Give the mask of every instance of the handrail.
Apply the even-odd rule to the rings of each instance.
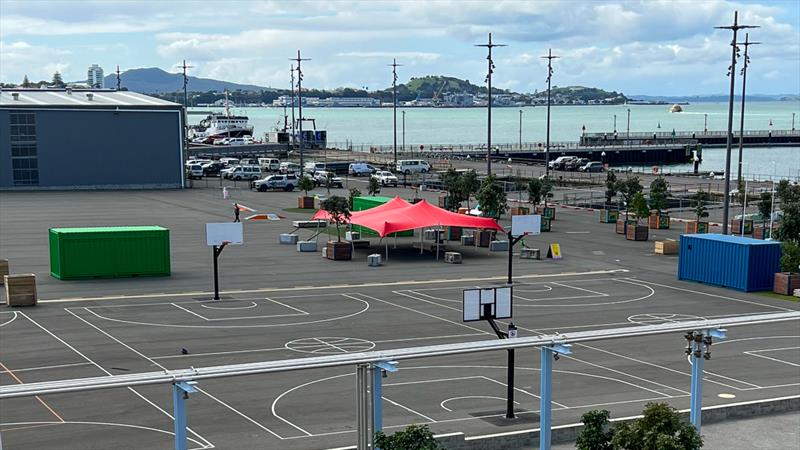
[[[185,381],[332,367],[401,360],[530,347],[651,335],[699,330],[800,320],[800,311],[765,314],[706,320],[697,320],[589,331],[498,340],[490,340],[345,354],[239,364],[98,377],[30,383],[0,387],[0,399],[59,393],[171,383]]]

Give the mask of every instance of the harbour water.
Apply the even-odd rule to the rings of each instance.
[[[727,126],[727,103],[697,103],[683,106],[683,113],[670,113],[667,105],[552,106],[551,111],[551,141],[578,141],[584,125],[587,132],[613,132],[615,114],[617,133],[623,135],[628,129],[628,109],[630,109],[630,132],[640,131],[703,130],[706,122],[709,130],[725,130]],[[405,111],[405,142],[407,147],[455,144],[477,144],[486,142],[486,108],[398,108],[398,146],[402,143],[402,118]],[[392,108],[303,108],[304,117],[315,119],[317,128],[327,130],[329,145],[345,148],[346,143],[358,145],[392,145]],[[495,107],[492,112],[492,143],[519,143],[520,115],[522,110],[522,142],[529,143],[544,142],[546,130],[546,107]],[[744,172],[764,179],[775,173],[778,177],[800,178],[800,147],[781,147],[759,148],[744,148],[743,159]],[[784,130],[792,128],[792,114],[795,113],[795,128],[800,128],[800,102],[748,102],[746,111],[745,130]],[[254,137],[259,138],[267,131],[283,126],[283,108],[236,108],[235,113],[249,115],[251,125],[255,126]],[[719,171],[724,170],[725,148],[708,148],[703,150],[702,170]],[[735,103],[734,129],[738,130],[740,104]],[[198,123],[202,116],[190,115],[189,123]],[[688,165],[672,166],[671,170],[690,170]],[[205,110],[209,108],[189,108]]]

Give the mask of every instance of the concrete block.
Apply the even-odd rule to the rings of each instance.
[[[296,247],[298,252],[317,252],[317,241],[297,241]]]
[[[446,263],[455,264],[461,264],[462,262],[462,257],[461,253],[457,252],[445,252],[444,256],[444,260]]]
[[[500,240],[495,240],[490,243],[489,247],[490,251],[508,251],[508,241]]]
[[[295,228],[325,228],[327,225],[327,221],[323,220],[303,220],[299,221],[293,221],[291,225]]]
[[[541,260],[541,253],[540,249],[537,249],[524,247],[520,251],[520,259],[530,259]]]
[[[293,245],[297,244],[298,240],[298,236],[297,234],[293,234],[283,233],[284,234],[280,234],[280,236],[279,240],[280,244],[289,245]]]
[[[353,241],[360,240],[361,238],[361,233],[358,231],[347,231],[346,233],[345,240],[349,241]]]
[[[379,254],[370,254],[372,255],[368,255],[367,262],[368,262],[368,266],[372,267],[376,267],[381,265],[381,255]]]

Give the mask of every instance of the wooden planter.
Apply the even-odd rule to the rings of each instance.
[[[14,275],[4,275],[4,281],[7,306],[35,306],[37,303],[36,274],[16,274]]]
[[[554,207],[549,207],[545,206],[543,207],[539,207],[537,208],[537,212],[542,215],[542,219],[546,219],[553,220],[555,219],[555,211],[556,211]]]
[[[515,215],[526,215],[530,214],[530,208],[526,207],[519,206],[517,207],[511,207],[509,211],[510,211],[510,215],[514,216]]]
[[[686,223],[685,232],[688,234],[701,234],[708,233],[709,223],[707,222],[690,221]]]
[[[447,228],[447,240],[456,241],[460,241],[463,234],[463,229],[464,228],[460,227],[451,226]]]
[[[648,220],[648,224],[650,229],[669,229],[670,223],[670,219],[669,215],[663,214],[651,214]]]
[[[490,243],[495,237],[495,230],[478,230],[475,234],[475,245],[479,247],[489,247]]]
[[[619,211],[606,209],[600,209],[599,212],[599,219],[601,223],[616,223],[619,219]]]
[[[543,232],[550,232],[551,230],[551,220],[549,219],[542,218],[540,224],[540,231]]]
[[[314,209],[315,207],[315,201],[314,197],[306,196],[301,196],[297,198],[298,202],[298,208],[305,209]]]
[[[753,236],[751,236],[755,239],[759,239],[763,240],[771,237],[771,232],[768,227],[762,226],[759,227],[754,227],[753,232]]]
[[[633,220],[626,220],[621,218],[617,220],[616,225],[616,230],[615,230],[617,234],[627,234],[627,229],[629,225],[635,225],[637,221]]]
[[[753,220],[746,220],[742,221],[742,220],[735,219],[731,221],[730,225],[731,229],[731,234],[735,234],[740,235],[742,234],[742,222],[744,222],[744,234],[753,234]]]
[[[447,196],[445,195],[440,195],[437,200],[437,204],[439,208],[447,209]]]
[[[326,258],[333,260],[352,260],[352,246],[350,242],[345,242],[329,241],[326,246]]]
[[[800,289],[800,273],[780,272],[774,274],[774,287],[773,292],[784,295],[793,295],[794,289]]]
[[[649,228],[647,226],[635,224],[630,223],[626,228],[626,239],[636,241],[647,241],[648,239]]]

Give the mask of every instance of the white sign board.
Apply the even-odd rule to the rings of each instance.
[[[539,235],[541,232],[541,215],[514,215],[512,218],[512,229],[511,234],[512,236],[535,235]]]
[[[467,322],[491,319],[510,319],[512,316],[512,287],[475,288],[463,290],[463,321]]]
[[[225,223],[206,223],[206,241],[208,246],[218,246],[226,242],[230,245],[243,245],[243,224],[238,222],[229,222]]]
[[[496,289],[495,310],[495,319],[508,319],[512,317],[512,291],[511,287],[500,287]]]

